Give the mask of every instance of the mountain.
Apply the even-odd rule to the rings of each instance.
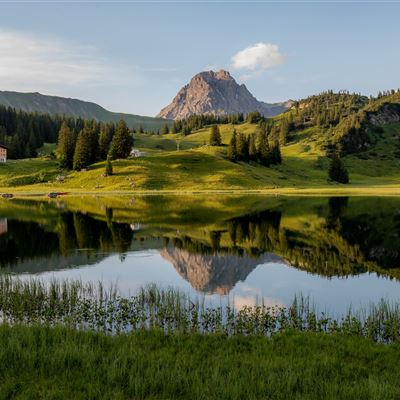
[[[166,121],[164,119],[121,113],[110,112],[99,105],[95,103],[69,98],[54,96],[43,95],[39,93],[25,93],[6,91],[0,91],[0,104],[29,112],[35,112],[44,113],[52,115],[64,115],[74,117],[79,117],[87,119],[93,119],[104,122],[117,122],[121,119],[125,120],[129,127],[138,129],[141,125],[145,130],[156,130],[165,125]]]
[[[189,251],[169,246],[160,251],[160,254],[164,259],[170,262],[181,276],[190,283],[193,288],[198,291],[208,293],[218,293],[223,295],[228,294],[231,289],[236,285],[238,281],[244,281],[247,277],[258,265],[270,262],[284,262],[281,258],[271,253],[266,253],[257,258],[251,257],[245,253],[241,257],[236,255],[216,252],[208,255],[191,253]]]
[[[202,72],[194,76],[189,83],[182,88],[175,97],[171,104],[161,110],[157,117],[172,119],[183,119],[194,114],[207,114],[226,115],[235,114],[241,112],[245,114],[254,111],[258,111],[266,117],[280,114],[290,107],[290,102],[270,104],[259,101],[250,93],[244,84],[240,85],[233,78],[228,71],[222,70],[217,72],[211,71]]]

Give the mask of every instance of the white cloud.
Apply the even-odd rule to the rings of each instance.
[[[93,47],[80,45],[55,39],[45,39],[27,33],[4,31],[0,31],[0,90],[50,90],[54,88],[87,85],[102,85],[136,79],[134,74],[123,68],[106,63]]]
[[[244,49],[235,54],[232,58],[232,68],[239,70],[248,70],[254,72],[243,75],[244,79],[249,79],[253,77],[262,70],[268,69],[275,66],[282,64],[284,60],[284,56],[281,54],[277,45],[269,43],[263,43],[261,42]]]

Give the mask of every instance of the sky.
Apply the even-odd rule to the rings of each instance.
[[[85,1],[0,1],[0,89],[64,96],[95,102],[112,111],[154,116],[169,103],[178,91],[194,74],[206,70],[227,69],[240,84],[244,83],[257,99],[270,102],[298,99],[326,90],[348,90],[374,96],[378,91],[400,87],[400,22],[400,2],[340,2],[324,1],[239,2],[219,1],[173,2]]]

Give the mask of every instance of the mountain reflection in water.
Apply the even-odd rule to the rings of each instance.
[[[168,208],[155,218],[155,200],[143,200],[139,209],[125,208],[100,207],[100,213],[90,213],[69,208],[67,204],[57,209],[57,203],[44,203],[14,200],[0,203],[0,267],[15,273],[37,273],[77,268],[97,264],[117,253],[121,262],[136,251],[155,250],[197,291],[227,295],[239,281],[245,281],[259,265],[271,263],[285,264],[321,277],[346,277],[370,272],[396,279],[400,278],[400,201],[396,199],[343,198],[299,199],[292,198],[260,200],[240,213],[222,213],[210,221],[207,216],[207,208],[198,202],[177,204],[175,199],[172,223]],[[204,219],[193,214],[194,203],[203,208]],[[128,257],[125,263],[134,263],[138,261]],[[134,220],[129,216],[132,211],[136,213]]]

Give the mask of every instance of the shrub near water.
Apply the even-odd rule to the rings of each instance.
[[[263,304],[238,310],[231,305],[216,307],[207,307],[203,301],[195,300],[180,292],[173,289],[161,289],[155,286],[149,286],[138,291],[136,295],[129,298],[119,297],[115,287],[106,291],[101,284],[97,286],[85,285],[80,282],[53,282],[47,285],[37,280],[25,281],[5,276],[0,278],[0,316],[3,322],[10,324],[30,324],[63,325],[74,328],[116,333],[140,330],[154,329],[169,333],[222,333],[226,335],[259,335],[269,337],[288,330],[356,335],[387,343],[399,340],[400,327],[400,306],[383,301],[362,312],[354,313],[350,311],[340,319],[335,319],[323,313],[318,313],[311,307],[308,298],[295,298],[290,307],[268,307]]]

